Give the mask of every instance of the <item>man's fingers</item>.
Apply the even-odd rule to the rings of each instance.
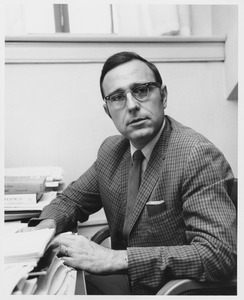
[[[61,258],[66,266],[71,267],[75,269],[79,269],[80,267],[81,266],[77,265],[77,263],[75,259],[71,257],[61,257]]]

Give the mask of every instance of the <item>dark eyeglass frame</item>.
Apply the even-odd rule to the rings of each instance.
[[[107,96],[103,99],[106,103],[109,102],[112,107],[116,108],[120,108],[124,107],[125,104],[127,99],[126,95],[129,91],[133,97],[134,98],[138,101],[141,102],[148,100],[150,98],[152,90],[149,89],[153,87],[158,87],[159,89],[162,85],[160,83],[156,82],[146,82],[148,83],[138,84],[134,87],[131,89],[125,90],[127,91],[117,92],[113,93]],[[145,87],[146,87],[146,95],[141,98],[140,96],[138,99],[138,95],[136,95],[140,89],[140,88]],[[120,99],[114,100],[110,97],[114,97],[117,96],[122,96],[122,98]]]

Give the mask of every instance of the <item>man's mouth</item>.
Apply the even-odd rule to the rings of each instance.
[[[145,117],[141,117],[143,118],[136,118],[129,122],[129,125],[133,124],[137,124],[146,120],[148,119]]]

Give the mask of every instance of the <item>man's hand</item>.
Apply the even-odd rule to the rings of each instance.
[[[46,220],[42,220],[38,225],[31,227],[25,227],[18,230],[16,231],[19,232],[25,232],[37,230],[48,228],[52,228],[56,229],[56,222],[54,220],[50,219],[44,219]]]
[[[106,248],[95,243],[91,241],[85,237],[80,235],[75,235],[63,233],[55,237],[52,243],[55,246],[60,246],[60,250],[58,256],[60,256],[65,263],[67,265],[77,269],[81,269],[89,272],[95,274],[113,274],[128,269],[127,251],[124,250],[118,251]]]

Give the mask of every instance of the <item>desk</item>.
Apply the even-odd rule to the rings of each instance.
[[[85,275],[83,271],[73,269],[64,265],[62,260],[56,256],[58,249],[50,250],[50,247],[41,258],[29,263],[22,260],[21,264],[17,263],[5,264],[4,272],[6,281],[4,288],[4,292],[7,296],[11,294],[18,295],[75,295],[73,294],[82,295],[86,295]],[[14,233],[19,229],[27,226],[27,223],[22,223],[19,221],[5,222],[4,233],[8,235]],[[28,232],[27,235],[35,232]],[[22,236],[26,238],[26,233]]]

